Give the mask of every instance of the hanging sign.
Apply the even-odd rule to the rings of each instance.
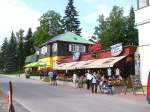
[[[80,52],[74,52],[73,55],[73,61],[78,61],[80,58]]]
[[[122,47],[122,43],[117,43],[119,44],[112,45],[111,48],[111,55],[113,56],[117,56],[122,52],[123,48]]]

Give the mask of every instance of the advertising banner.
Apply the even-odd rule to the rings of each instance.
[[[111,55],[114,56],[118,56],[122,51],[123,50],[122,43],[117,43],[119,44],[112,45],[111,48]]]

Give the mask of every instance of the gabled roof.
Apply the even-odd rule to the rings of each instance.
[[[66,32],[66,33],[58,35],[58,36],[53,37],[50,41],[59,41],[72,42],[77,43],[90,44],[95,44],[91,41],[87,40],[82,37],[79,36],[71,32]]]

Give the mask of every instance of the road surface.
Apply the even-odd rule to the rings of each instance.
[[[17,77],[13,78],[12,78],[0,75],[0,89],[6,92],[8,91],[8,82],[12,80],[14,91],[14,99],[18,102],[20,103],[31,112],[150,112],[150,105],[148,105],[146,101],[136,101],[125,98],[118,97],[115,95],[110,95],[92,94],[91,92],[84,89],[79,89],[70,87],[62,86],[50,86],[49,84],[38,82],[40,81],[25,79]]]

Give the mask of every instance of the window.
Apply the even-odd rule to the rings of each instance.
[[[41,53],[42,55],[46,55],[47,53],[47,46],[43,46],[41,49]]]
[[[69,51],[72,52],[85,52],[85,46],[84,45],[76,44],[70,44],[69,47]]]
[[[58,46],[57,43],[53,43],[52,46],[52,55],[57,55]]]
[[[145,7],[149,5],[149,0],[137,0],[137,5],[138,9]]]

